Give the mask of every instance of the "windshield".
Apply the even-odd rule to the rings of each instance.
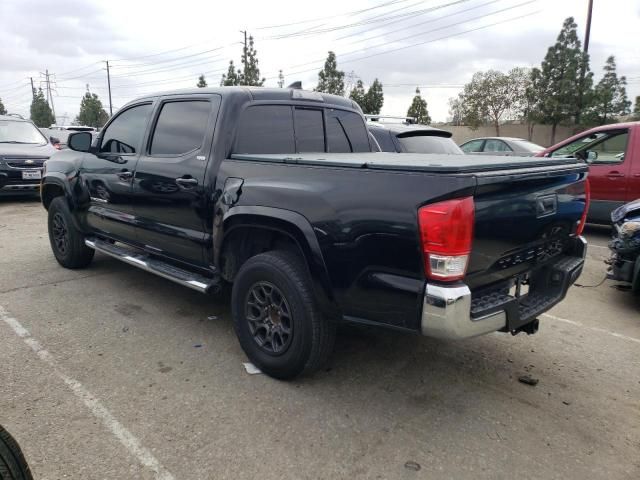
[[[39,146],[47,143],[46,139],[36,127],[32,123],[24,121],[11,121],[4,120],[0,122],[0,143],[38,144]]]
[[[424,135],[416,135],[412,136],[397,137],[402,147],[403,152],[408,153],[426,153],[449,154],[463,154],[462,150],[454,143],[452,139],[438,136]]]
[[[544,150],[544,147],[541,146],[531,142],[524,140],[511,140],[511,143],[515,144],[517,146],[521,148],[519,149],[526,151],[536,153]]]

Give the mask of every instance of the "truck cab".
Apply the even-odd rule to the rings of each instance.
[[[612,211],[621,206],[640,197],[640,122],[629,122],[600,126],[580,133],[544,150],[537,156],[552,157],[577,157],[589,163],[589,178],[591,194],[591,203],[587,218],[589,222],[601,224],[610,224]]]

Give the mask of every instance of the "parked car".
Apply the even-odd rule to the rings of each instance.
[[[410,153],[464,154],[451,138],[452,134],[448,131],[417,124],[400,124],[368,122],[367,127],[376,140],[382,152]]]
[[[95,250],[203,293],[213,292],[231,283],[231,304],[236,334],[250,361],[270,376],[286,379],[318,369],[331,353],[336,324],[349,323],[381,326],[442,338],[461,339],[496,331],[536,333],[539,315],[560,301],[583,269],[586,241],[581,237],[588,201],[585,187],[588,166],[576,159],[517,159],[459,155],[374,153],[360,108],[344,97],[292,89],[225,87],[186,90],[146,96],[125,105],[107,124],[93,145],[88,131],[70,135],[69,150],[60,152],[47,162],[41,201],[48,212],[48,230],[53,255],[64,268],[88,267]]]
[[[31,121],[14,116],[0,115],[0,195],[31,194],[37,194],[39,190],[43,164],[56,150],[47,139]]]
[[[40,128],[41,132],[47,137],[56,149],[63,149],[67,148],[67,141],[70,134],[79,131],[86,131],[91,132],[94,137],[97,135],[97,129],[93,127],[81,126],[58,126],[54,125],[49,128]]]
[[[609,246],[612,254],[609,260],[608,278],[618,281],[627,283],[634,294],[640,294],[640,198],[618,208],[612,212],[611,217],[615,232]]]
[[[629,122],[600,126],[578,134],[544,150],[536,155],[553,158],[574,156],[589,163],[589,179],[592,200],[588,215],[588,221],[600,224],[611,224],[611,213],[617,208],[640,197],[640,122]]]
[[[460,145],[464,153],[471,154],[490,155],[513,156],[533,156],[544,150],[544,147],[536,144],[524,139],[511,137],[485,137],[470,140]]]

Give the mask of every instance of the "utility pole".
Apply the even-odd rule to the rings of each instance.
[[[33,77],[30,77],[31,84],[32,96],[32,100],[36,99],[35,98],[35,90],[34,86]]]
[[[247,75],[247,32],[245,29],[244,31],[240,31],[240,33],[243,33],[244,37],[244,42],[243,55],[242,57],[244,66],[243,70],[244,80],[246,83]]]
[[[580,125],[581,115],[583,106],[584,90],[584,83],[586,72],[586,59],[588,52],[590,37],[591,24],[592,16],[593,0],[589,0],[586,27],[583,48],[584,58],[582,64],[580,75],[580,88],[578,102],[578,109],[575,118],[575,123]]]
[[[109,61],[105,60],[106,65],[107,77],[108,86],[109,106],[109,110],[110,118],[113,114],[112,109],[112,100],[111,93],[110,78]]]
[[[46,81],[47,89],[48,101],[50,98],[50,104],[52,112],[54,119],[56,118],[53,100],[53,97],[51,92],[50,81],[50,76],[48,72],[48,69],[46,69],[45,72]]]
[[[586,28],[585,34],[584,45],[584,52],[588,54],[589,43],[590,39],[590,35],[592,16],[593,0],[589,0],[588,9]]]

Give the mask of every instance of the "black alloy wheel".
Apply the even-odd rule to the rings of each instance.
[[[57,212],[52,216],[52,234],[55,246],[59,253],[63,256],[67,254],[69,247],[69,233],[67,224],[64,218],[61,213]]]
[[[279,355],[285,352],[290,345],[293,337],[293,324],[291,310],[285,297],[279,288],[267,281],[262,281],[254,284],[250,289],[246,299],[245,314],[253,339],[262,350],[271,355]]]

